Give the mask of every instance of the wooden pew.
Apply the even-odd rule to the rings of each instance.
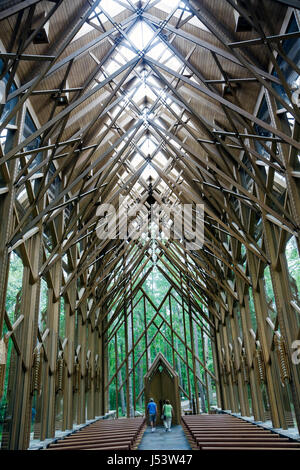
[[[144,431],[146,422],[144,418],[128,418],[130,419],[125,419],[106,421],[99,421],[88,426],[55,442],[51,443],[46,450],[127,450],[134,449],[137,441],[141,436]]]
[[[200,450],[222,449],[238,450],[245,449],[249,450],[262,449],[300,450],[300,442],[294,441],[287,437],[283,437],[266,429],[260,428],[254,424],[242,421],[237,418],[229,416],[213,415],[215,416],[192,415],[194,416],[182,416],[182,425],[192,448]]]

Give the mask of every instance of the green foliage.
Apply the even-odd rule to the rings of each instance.
[[[297,245],[296,239],[293,235],[290,239],[286,246],[286,255],[289,273],[290,275],[290,280],[291,286],[294,296],[299,298],[300,284],[300,260]]]
[[[11,323],[14,323],[16,314],[17,316],[19,312],[15,312],[17,303],[21,300],[23,274],[23,265],[21,259],[16,253],[12,252],[11,254],[9,270],[8,282],[6,300],[6,310]],[[7,392],[11,359],[13,350],[13,344],[10,337],[8,344],[7,361],[3,396],[0,403],[0,434],[1,436],[2,427],[6,412],[7,404]],[[3,336],[8,331],[7,326],[4,321]]]
[[[59,325],[59,335],[62,340],[65,336],[65,302],[63,297],[61,297],[60,300],[60,306]]]
[[[182,388],[188,393],[190,382],[192,389],[194,388],[193,377],[193,364],[191,352],[185,348],[185,335],[187,345],[191,348],[190,322],[188,305],[183,302],[181,297],[173,287],[171,294],[171,302],[168,296],[159,310],[159,315],[147,330],[147,339],[149,347],[149,360],[151,365],[159,351],[162,353],[179,374]],[[147,371],[146,353],[143,354],[145,347],[145,339],[144,330],[145,326],[144,309],[144,299],[138,300],[142,294],[140,290],[133,299],[134,311],[133,319],[134,333],[134,342],[141,338],[134,351],[135,361],[135,383],[133,385],[132,374],[130,380],[135,389],[136,398],[138,397],[144,385],[143,378]],[[155,265],[142,287],[146,294],[145,304],[146,308],[146,321],[148,326],[157,312],[152,303],[158,308],[171,286],[170,282],[166,278]],[[124,328],[120,327],[117,338],[119,350],[118,359],[120,365],[125,357],[125,339]],[[109,343],[109,372],[110,378],[114,376],[116,370],[115,349],[114,340]],[[114,380],[109,389],[109,395],[111,410],[116,408],[116,381]],[[206,364],[209,370],[214,374],[214,367],[210,341],[208,341],[208,348],[206,352]],[[200,362],[204,363],[202,339],[199,325],[196,326]],[[125,364],[121,369],[118,379],[118,389],[122,381],[125,385],[126,375],[126,369]],[[144,412],[143,394],[137,401],[136,406],[137,411]],[[118,395],[119,415],[125,415],[120,405],[122,393],[126,402],[125,386],[123,391]],[[205,384],[204,369],[200,365],[199,376]],[[178,355],[174,353],[175,361],[173,365],[172,339]],[[158,261],[158,266],[165,272],[167,267]],[[149,268],[149,263],[140,276],[140,280]],[[188,360],[191,370],[187,370],[184,360]],[[173,335],[169,327],[170,323],[175,331]],[[212,392],[215,393],[215,385],[212,380]],[[206,306],[198,302],[202,309],[206,310]],[[114,313],[114,308],[109,317],[110,319]],[[109,330],[113,331],[115,324]]]
[[[47,318],[48,298],[48,287],[46,281],[43,279],[41,279],[40,292],[40,298],[39,319],[39,327],[41,331],[44,331],[46,327],[47,323]]]
[[[266,266],[264,273],[265,291],[267,303],[268,303],[268,313],[272,321],[274,322],[276,318],[277,313],[276,312],[276,307],[273,288],[269,266]]]
[[[23,265],[21,260],[19,256],[13,252],[11,254],[9,274],[8,281],[8,285],[6,299],[6,310],[11,321],[14,321],[14,312],[17,300],[17,296],[19,292],[21,292],[22,288],[23,270]]]
[[[250,316],[253,330],[256,331],[257,325],[255,308],[254,303],[252,288],[250,286],[249,291],[249,302]]]

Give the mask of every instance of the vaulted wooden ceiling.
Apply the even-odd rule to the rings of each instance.
[[[19,165],[15,182],[17,197],[25,190],[17,205],[19,221],[9,242],[10,250],[20,247],[42,222],[53,243],[49,246],[45,240],[44,263],[40,275],[44,275],[79,242],[78,261],[65,280],[64,291],[75,278],[82,278],[87,287],[79,303],[101,285],[102,301],[119,295],[131,274],[143,283],[142,268],[161,260],[160,270],[184,297],[175,280],[181,275],[188,281],[196,302],[199,294],[205,303],[216,300],[225,307],[220,291],[236,299],[231,279],[240,278],[247,287],[251,284],[242,254],[244,245],[263,265],[270,264],[261,234],[254,235],[250,227],[257,223],[263,214],[288,236],[295,233],[299,224],[299,209],[292,206],[286,187],[296,182],[289,169],[289,161],[300,149],[299,141],[288,126],[283,130],[275,113],[269,123],[257,117],[256,103],[260,93],[266,92],[273,105],[276,101],[291,118],[300,121],[299,110],[291,98],[291,91],[280,75],[275,59],[277,55],[286,58],[281,42],[286,36],[281,35],[282,22],[289,2],[262,1],[238,2],[232,0],[134,1],[126,0],[118,1],[57,0],[53,1],[6,2],[0,11],[1,27],[0,37],[7,52],[0,55],[4,63],[3,75],[8,72],[18,88],[7,96],[7,100],[20,99],[2,122],[0,131],[7,126],[24,103],[28,103],[38,122],[37,130],[2,154],[0,159],[5,179],[5,165],[18,157]],[[112,204],[118,209],[119,195],[123,196],[130,211],[149,198],[150,182],[152,196],[157,206],[163,202],[171,208],[184,204],[204,204],[204,244],[202,249],[187,250],[186,239],[162,241],[147,237],[99,240],[95,227],[104,219],[96,214],[100,204]],[[38,43],[34,35],[45,29],[49,25],[48,43]],[[136,223],[141,227],[147,220],[148,212],[144,207]],[[58,175],[61,188],[53,195],[50,190]],[[34,152],[30,147],[38,137],[40,142]],[[287,99],[277,92],[279,84],[284,89]],[[127,260],[123,270],[119,272],[124,255]],[[34,190],[34,182],[38,177],[39,187]],[[43,157],[37,164],[37,156],[41,151]],[[264,152],[258,152],[257,145],[264,147]]]

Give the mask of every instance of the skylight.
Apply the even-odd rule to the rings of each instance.
[[[142,178],[147,182],[148,182],[150,175],[153,180],[154,180],[159,176],[155,169],[149,164],[148,164],[142,173]]]
[[[131,162],[130,162],[132,166],[136,169],[139,167],[140,163],[142,163],[144,160],[141,156],[140,154],[136,154],[133,158]]]
[[[143,144],[142,143],[141,149],[144,154],[147,155],[152,154],[156,147],[152,140],[151,141],[148,137]]]
[[[157,147],[157,143],[153,142],[150,138],[146,138],[142,143],[138,142],[137,146],[141,149],[141,155],[137,152],[134,156],[131,162],[131,166],[136,170],[140,167],[141,164],[145,162],[145,158],[151,157],[153,153]],[[158,174],[156,171],[151,165],[152,164],[148,164],[144,170],[141,175],[145,182],[147,182],[150,176],[154,179],[158,178]],[[156,156],[156,158],[159,153],[160,155],[160,151]]]
[[[101,8],[111,17],[113,18],[118,15],[127,8],[114,0],[101,0],[99,7],[96,7],[93,13],[89,16],[89,21],[99,26],[99,20],[104,24],[109,21],[107,17],[101,12]],[[93,26],[88,23],[85,23],[77,34],[72,41],[74,41],[93,30]],[[136,0],[132,0],[132,4],[135,5],[139,2]],[[128,6],[129,8],[129,3]]]
[[[99,5],[89,17],[89,22],[84,23],[80,30],[74,38],[73,42],[93,30],[93,23],[97,27],[101,26],[101,24],[106,26],[106,24],[109,20],[102,10],[112,18],[114,18],[121,13],[128,9],[132,10],[132,6],[138,8],[138,0],[126,1],[119,2],[116,0],[101,0]],[[173,17],[180,19],[182,21],[186,20],[192,14],[184,2],[181,2]],[[157,8],[169,14],[174,8],[174,0],[163,0],[154,5]],[[205,25],[195,16],[193,16],[186,22],[189,24],[209,32]],[[138,37],[138,41],[143,43],[141,50],[147,45],[147,38],[145,35],[145,31],[141,31],[141,33]]]
[[[154,59],[155,60],[159,60],[159,62],[163,62],[166,66],[176,71],[178,71],[182,64],[174,55],[166,45],[161,41],[159,41],[156,45],[149,50],[146,55]]]
[[[124,7],[119,3],[114,0],[101,0],[99,7],[96,7],[95,11],[98,13],[100,12],[100,8],[104,10],[112,17],[113,17],[125,10],[126,8]],[[136,3],[138,2],[134,2],[132,3]]]
[[[155,8],[157,8],[169,14],[170,12],[174,7],[174,0],[163,0],[158,2],[155,6]],[[181,2],[178,9],[177,10],[174,14],[174,17],[179,18],[181,17],[181,21],[185,19],[191,14],[188,8],[185,4],[184,2]],[[197,27],[203,29],[201,30],[209,31],[206,27],[197,17],[193,16],[187,23]]]
[[[114,53],[108,61],[104,63],[95,81],[97,84],[119,69],[123,65],[135,57],[145,54],[145,58],[149,57],[175,71],[180,73],[184,66],[183,62],[178,58],[168,46],[156,33],[156,29],[147,20],[139,19],[130,27],[124,29],[124,37],[117,45]],[[107,126],[120,111],[123,106],[131,106],[131,113],[137,113],[147,127],[148,120],[152,120],[161,127],[160,116],[150,108],[160,98],[160,104],[172,108],[175,113],[180,114],[179,106],[166,94],[166,89],[152,73],[151,68],[145,68],[138,66],[136,70],[134,82],[126,90],[126,95],[112,111],[107,121]],[[119,183],[122,187],[129,176],[128,170],[131,174],[140,170],[143,165],[145,166],[139,178],[140,183],[143,187],[149,183],[149,176],[155,181],[160,177],[155,168],[165,171],[168,165],[168,158],[158,149],[159,141],[153,136],[144,138],[135,143],[135,152],[130,160],[124,161],[123,170],[119,176]],[[95,13],[91,16],[90,20],[98,21],[98,27],[101,23],[97,17],[97,12],[104,25],[104,19],[109,20],[107,16],[112,17],[126,9],[122,6],[127,4],[123,0],[122,5],[115,1],[102,0]],[[164,4],[168,3],[168,14],[174,7],[174,2],[158,2]],[[172,178],[177,179],[179,175],[176,169],[171,169]],[[119,152],[125,144],[124,140],[114,151]],[[172,140],[172,145],[180,147],[178,143]],[[181,13],[186,9],[181,3]],[[101,7],[107,15],[100,13]],[[189,12],[185,11],[184,15],[190,16]],[[164,185],[160,189],[165,191]],[[144,160],[150,159],[148,163]]]
[[[132,28],[128,36],[133,43],[137,49],[141,51],[144,50],[149,43],[152,39],[154,35],[154,32],[144,21],[140,20],[142,21],[138,21],[136,25]]]

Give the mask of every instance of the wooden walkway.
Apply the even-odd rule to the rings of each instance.
[[[164,427],[160,426],[156,428],[155,432],[151,432],[151,428],[152,427],[148,426],[144,434],[140,444],[137,450],[192,450],[188,442],[185,434],[181,425],[176,425],[171,427],[171,432],[165,432]]]

